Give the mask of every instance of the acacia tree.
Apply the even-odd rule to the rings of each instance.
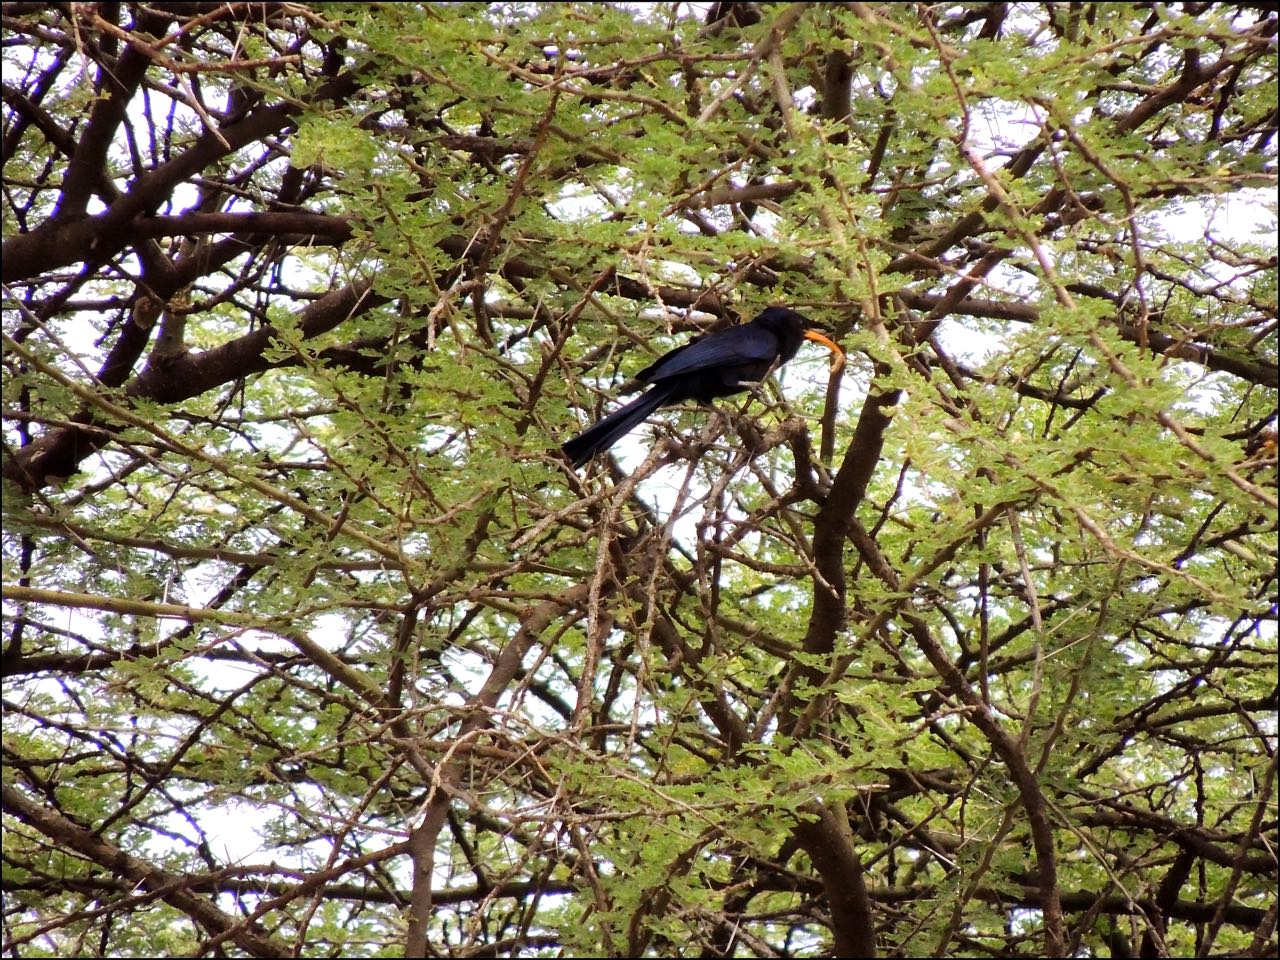
[[[9,954],[486,955],[1275,955],[1277,869],[1275,784],[1276,16],[1268,4],[544,4],[6,3],[4,11],[4,948]],[[557,444],[614,404],[629,375],[686,337],[781,302],[825,324],[849,351],[843,371],[803,352],[782,377],[715,410],[671,411],[578,473]]]

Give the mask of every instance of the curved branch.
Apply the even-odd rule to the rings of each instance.
[[[208,900],[193,893],[185,876],[169,873],[131,855],[94,832],[80,826],[61,814],[29,800],[15,787],[7,783],[1,788],[5,811],[36,829],[61,848],[71,849],[108,872],[124,877],[190,917],[204,929],[215,935],[231,931],[230,939],[240,948],[253,956],[278,957],[292,955],[291,947],[274,939],[257,925],[244,925],[239,918],[226,914]]]

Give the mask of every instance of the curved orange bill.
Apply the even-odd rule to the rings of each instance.
[[[822,333],[813,329],[806,329],[803,334],[805,339],[822,344],[832,352],[833,356],[831,367],[833,372],[842,368],[845,361],[844,353],[837,344]]]

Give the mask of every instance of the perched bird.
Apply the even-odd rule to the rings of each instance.
[[[598,453],[609,449],[613,444],[659,408],[692,399],[702,403],[742,391],[762,380],[774,365],[790,361],[805,338],[826,345],[837,357],[844,357],[839,347],[822,333],[806,327],[812,322],[801,314],[787,308],[769,307],[749,322],[701,336],[665,354],[636,375],[638,381],[651,387],[647,391],[561,445],[575,468],[581,466]]]

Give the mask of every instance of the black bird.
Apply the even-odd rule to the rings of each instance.
[[[636,379],[651,388],[561,445],[575,468],[581,466],[598,453],[609,449],[615,442],[659,408],[692,399],[701,403],[742,391],[763,379],[774,365],[790,361],[805,338],[825,345],[837,356],[844,357],[839,347],[819,331],[805,328],[812,322],[794,310],[770,306],[749,322],[701,336],[665,354],[637,374]]]

